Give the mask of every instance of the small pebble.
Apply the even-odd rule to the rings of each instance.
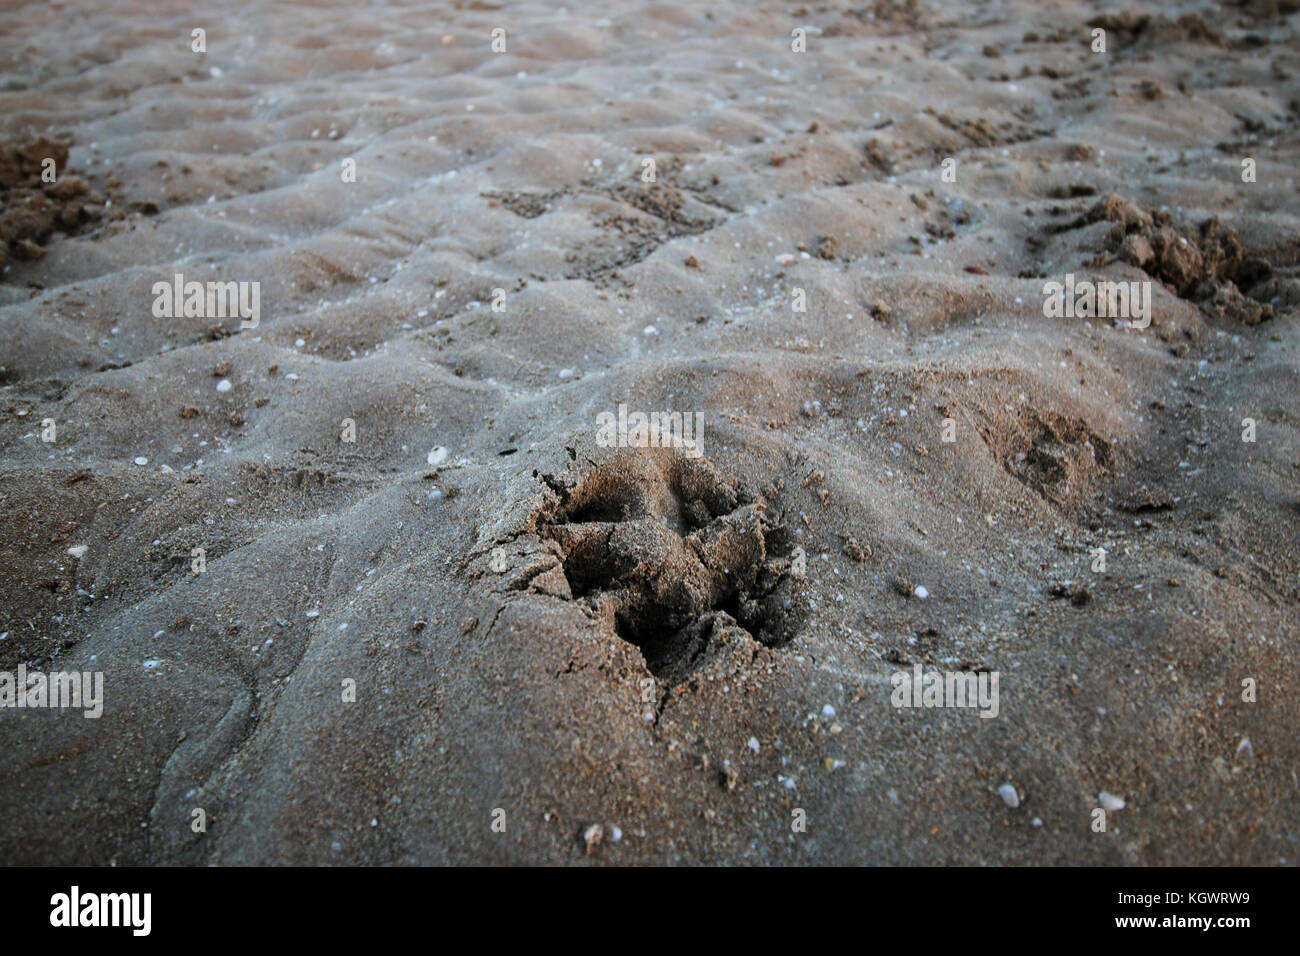
[[[748,741],[748,747],[754,754],[758,754],[760,751],[760,744],[756,737],[751,736]]]
[[[219,392],[228,392],[233,387],[228,379],[222,379],[217,384],[215,389]]]
[[[88,551],[88,546],[83,544],[70,547],[66,550],[68,554],[78,559],[82,558]]]
[[[1014,809],[1020,807],[1020,799],[1017,791],[1015,787],[1008,782],[998,787],[997,792],[1004,802],[1008,807]]]
[[[427,456],[427,463],[432,466],[441,465],[447,460],[449,453],[445,447],[439,446],[432,449]]]
[[[1099,803],[1107,812],[1112,812],[1124,809],[1126,806],[1126,801],[1121,797],[1103,791],[1098,796]]]
[[[144,466],[148,464],[148,458],[142,456],[134,458],[134,463],[138,466]]]
[[[927,588],[918,585],[913,592],[916,597],[921,599],[925,599],[929,597],[929,592]]]

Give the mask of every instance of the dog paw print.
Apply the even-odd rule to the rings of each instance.
[[[561,567],[574,599],[582,601],[619,637],[639,647],[651,672],[661,679],[680,680],[708,656],[709,644],[727,626],[739,626],[761,643],[775,647],[793,638],[805,614],[801,576],[791,573],[791,543],[763,500],[749,500],[734,480],[722,479],[708,462],[658,450],[641,450],[615,457],[580,475],[572,486],[546,478],[556,496],[539,517],[538,534],[558,545]]]

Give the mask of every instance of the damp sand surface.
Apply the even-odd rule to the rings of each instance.
[[[1089,3],[653,4],[252,3],[10,6],[0,13],[0,269],[0,670],[103,672],[103,716],[29,708],[0,710],[0,858],[25,863],[1292,864],[1298,860],[1300,473],[1299,15],[1293,3],[1143,5],[1112,15]],[[893,675],[998,672],[997,717],[969,708],[895,708]],[[1150,282],[1150,323],[1044,312],[1045,283]],[[618,408],[705,416],[698,449],[608,447],[596,424]],[[258,326],[240,330],[239,316],[156,312],[154,287],[183,281],[259,283]],[[41,181],[43,156],[56,156],[61,183]]]

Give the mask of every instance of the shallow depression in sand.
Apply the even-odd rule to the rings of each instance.
[[[582,474],[571,491],[564,489],[552,513],[539,521],[539,534],[559,544],[563,570],[575,599],[584,601],[618,636],[640,648],[652,673],[672,681],[685,677],[706,647],[714,628],[737,624],[765,645],[782,645],[794,637],[805,609],[798,574],[793,572],[783,528],[770,517],[765,501],[748,499],[735,480],[723,480],[708,462],[661,451],[635,451],[618,456]]]

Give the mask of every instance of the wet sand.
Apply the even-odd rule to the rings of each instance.
[[[690,864],[1294,864],[1300,857],[1297,612],[1300,564],[1300,191],[1300,17],[1293,3],[1107,6],[1085,2],[738,4],[257,3],[212,3],[199,18],[182,3],[22,4],[0,10],[0,182],[5,255],[0,281],[0,671],[103,673],[103,713],[0,707],[0,856],[10,863],[179,864],[685,863]],[[999,674],[997,716],[971,707],[895,707],[895,674]],[[1045,314],[1046,283],[1149,282],[1149,319]],[[698,447],[618,447],[598,426],[620,408],[704,417]],[[258,321],[195,308],[155,289],[189,281],[258,283]]]

